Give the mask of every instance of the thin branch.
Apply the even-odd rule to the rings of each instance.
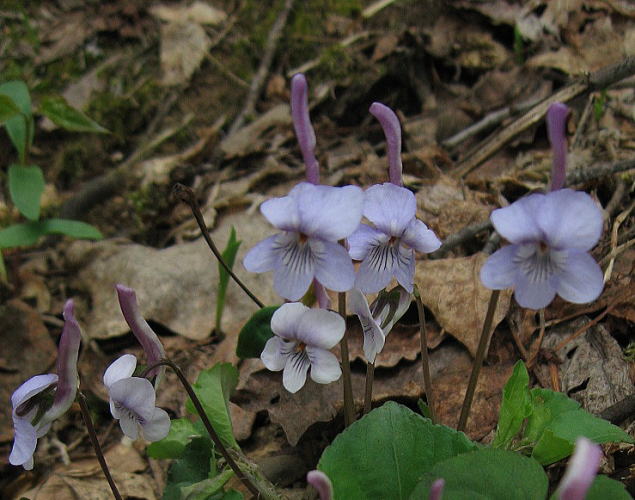
[[[231,135],[241,128],[247,117],[253,115],[256,103],[266,82],[266,79],[270,69],[272,61],[285,26],[290,12],[294,4],[295,0],[285,0],[284,6],[273,25],[269,33],[264,49],[264,53],[259,67],[251,82],[248,94],[246,98],[244,107],[234,120],[227,135]]]
[[[225,261],[213,241],[205,223],[204,219],[192,190],[184,185],[177,183],[174,187],[173,192],[175,196],[189,206],[194,216],[204,238],[209,247],[216,258],[226,271],[238,285],[259,308],[265,307],[264,303],[257,298],[248,288],[235,274]]]
[[[550,105],[555,102],[561,102],[565,103],[582,94],[604,88],[625,78],[635,74],[635,57],[631,56],[616,64],[601,69],[590,75],[576,80],[536,105],[521,117],[475,146],[457,166],[452,173],[456,177],[463,177],[478,167],[516,136],[531,126],[543,120]]]

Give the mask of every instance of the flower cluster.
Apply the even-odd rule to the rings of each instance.
[[[584,303],[594,301],[603,290],[603,275],[599,266],[588,252],[599,240],[604,225],[601,210],[588,194],[563,188],[565,176],[565,145],[564,126],[567,110],[566,106],[557,103],[551,107],[547,116],[549,132],[554,152],[554,165],[552,177],[552,191],[546,194],[534,193],[492,213],[491,220],[498,233],[512,243],[491,255],[481,270],[480,277],[485,286],[491,289],[515,288],[514,296],[520,306],[532,309],[544,308],[553,300],[556,294],[573,303]]]
[[[372,363],[384,344],[386,334],[407,308],[414,284],[415,252],[433,252],[442,243],[416,216],[416,200],[414,194],[402,185],[401,130],[396,114],[383,104],[373,103],[369,111],[379,120],[386,137],[390,182],[372,186],[364,192],[357,186],[334,187],[319,185],[319,167],[315,154],[315,134],[309,118],[306,80],[303,75],[296,75],[291,82],[291,109],[294,126],[307,171],[307,181],[297,185],[285,196],[266,201],[260,208],[262,214],[280,232],[261,241],[246,254],[242,264],[251,272],[273,271],[274,288],[279,295],[291,301],[300,301],[312,284],[320,306],[324,307],[329,303],[323,287],[339,292],[350,291],[354,310],[362,322],[365,337],[364,348],[367,359]],[[339,341],[344,331],[331,313],[324,311],[311,311],[301,304],[286,304],[274,314],[271,326],[276,336],[268,341],[261,358],[270,370],[284,370],[283,385],[292,393],[303,387],[310,365],[312,379],[324,384],[339,378],[340,369],[334,356],[326,351]],[[387,287],[394,278],[400,285],[397,312],[394,307],[378,307],[372,313],[362,293],[376,293]],[[359,268],[355,272],[354,261],[360,261]],[[326,331],[325,324],[334,331]],[[369,223],[362,222],[363,216]]]

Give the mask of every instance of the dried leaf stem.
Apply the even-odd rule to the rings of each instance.
[[[90,440],[101,468],[108,483],[115,499],[118,500],[122,500],[122,497],[111,474],[98,439],[90,414],[90,410],[84,395],[81,391],[78,391],[78,400],[82,416],[87,429]]]
[[[494,315],[500,294],[500,290],[493,290],[490,299],[479,343],[475,357],[471,374],[465,396],[457,428],[460,431],[464,431],[466,426],[481,367],[487,353],[487,349],[489,345],[490,337]]]
[[[192,189],[189,188],[177,182],[173,189],[174,195],[189,206],[194,216],[204,238],[211,251],[226,271],[251,300],[260,308],[265,307],[264,303],[258,299],[236,275],[224,260],[221,254],[214,243],[208,230]]]

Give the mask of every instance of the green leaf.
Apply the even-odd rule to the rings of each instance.
[[[544,500],[548,490],[548,478],[541,466],[534,460],[511,451],[486,448],[480,450],[462,454],[448,459],[437,464],[427,472],[410,497],[413,500],[427,498],[431,484],[437,479],[444,478],[443,500],[469,500],[476,499],[499,500],[527,500],[531,499]]]
[[[271,319],[274,313],[280,306],[268,306],[261,309],[254,314],[244,325],[239,334],[236,351],[237,356],[242,359],[251,358],[259,358],[263,350],[268,339],[274,335],[270,328]]]
[[[30,96],[28,88],[24,82],[20,81],[10,81],[0,85],[0,94],[9,97],[20,110],[20,114],[8,119],[4,124],[8,134],[19,155],[20,163],[25,165],[26,161],[26,152],[32,143],[34,130]]]
[[[597,443],[616,442],[634,442],[632,437],[618,427],[581,409],[580,404],[563,394],[544,389],[535,389],[531,391],[533,411],[527,422],[525,437],[528,442],[535,445],[531,456],[544,465],[550,464],[569,456],[573,450],[576,439],[582,435]]]
[[[181,457],[173,462],[168,473],[167,484],[163,496],[163,500],[181,500],[181,488],[208,479],[211,475],[216,474],[216,462],[213,453],[213,445],[209,438],[203,436],[194,438],[187,445]]]
[[[188,443],[195,437],[200,436],[199,432],[191,421],[186,418],[172,420],[169,432],[167,436],[161,440],[152,443],[147,447],[146,451],[149,457],[159,459],[177,458],[181,457]]]
[[[45,180],[41,169],[37,166],[26,166],[15,164],[9,166],[8,175],[8,179],[10,195],[13,202],[21,213],[27,218],[31,220],[38,220],[40,212],[40,198],[45,186]]]
[[[235,474],[231,469],[227,469],[219,474],[212,478],[205,479],[187,486],[183,486],[180,488],[182,500],[206,500],[210,498],[210,496],[220,491],[227,482]]]
[[[72,237],[78,239],[88,239],[99,240],[104,237],[98,229],[91,225],[80,221],[65,219],[48,219],[42,222],[45,224],[47,234],[60,234]]]
[[[626,490],[625,485],[621,482],[611,479],[604,475],[598,475],[595,479],[588,491],[584,500],[632,500],[631,495]]]
[[[202,371],[193,387],[214,429],[225,446],[233,448],[239,448],[234,436],[228,406],[229,396],[236,386],[238,381],[238,370],[229,363],[218,363],[210,369]],[[190,399],[186,403],[186,409],[192,413],[196,412]]]
[[[217,334],[220,333],[221,327],[221,321],[224,308],[226,293],[230,276],[226,269],[218,262],[219,276],[219,282],[216,307],[216,324]],[[242,242],[236,239],[236,233],[234,228],[232,225],[229,239],[222,255],[224,261],[230,269],[233,269],[237,252]]]
[[[69,131],[81,132],[108,133],[110,132],[80,111],[70,106],[63,97],[59,96],[45,97],[41,103],[39,111],[57,125]]]
[[[527,371],[523,362],[519,360],[514,367],[514,370],[503,391],[503,396],[499,416],[499,420],[495,437],[492,443],[492,447],[497,448],[507,448],[511,441],[519,432],[525,419],[530,415],[532,411],[531,398],[529,390],[529,376]]]
[[[457,455],[477,449],[477,445],[470,441],[464,434],[444,426],[434,424],[429,420],[415,413],[406,407],[393,402],[387,402],[344,430],[323,453],[317,467],[328,475],[333,484],[335,500],[379,499],[386,500],[408,498],[424,473],[429,470],[438,462]]]
[[[11,248],[25,246],[33,246],[39,239],[39,238],[47,234],[44,226],[41,221],[33,221],[25,223],[13,225],[7,228],[0,230],[0,248]]]
[[[48,220],[32,221],[11,226],[0,231],[0,248],[10,248],[24,246],[31,246],[37,243],[40,237],[50,234],[64,234],[75,238],[94,239],[101,239],[102,235],[97,229],[90,225],[82,222],[62,219],[46,219]]]
[[[9,96],[0,93],[0,124],[4,124],[8,120],[12,118],[21,114],[21,110]]]

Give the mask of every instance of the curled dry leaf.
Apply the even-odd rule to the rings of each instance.
[[[161,26],[161,44],[160,57],[163,74],[162,83],[167,86],[185,84],[198,68],[205,57],[211,46],[211,41],[201,25],[193,22],[182,22],[180,23],[169,23]]]
[[[466,257],[428,261],[418,261],[416,265],[415,280],[420,289],[423,303],[432,311],[437,322],[451,335],[467,347],[471,354],[475,354],[492,291],[481,285],[479,275],[480,269],[487,258],[485,254],[480,253]],[[502,290],[500,296],[494,317],[494,325],[498,325],[504,318],[508,310],[512,293],[512,290]]]
[[[564,362],[558,365],[563,393],[576,400],[589,412],[597,414],[613,404],[624,399],[635,392],[635,386],[629,376],[629,363],[624,359],[622,348],[601,323],[589,328],[585,333],[569,342],[555,354]],[[547,350],[554,347],[584,326],[591,319],[585,316],[547,330],[547,334],[542,347]]]

